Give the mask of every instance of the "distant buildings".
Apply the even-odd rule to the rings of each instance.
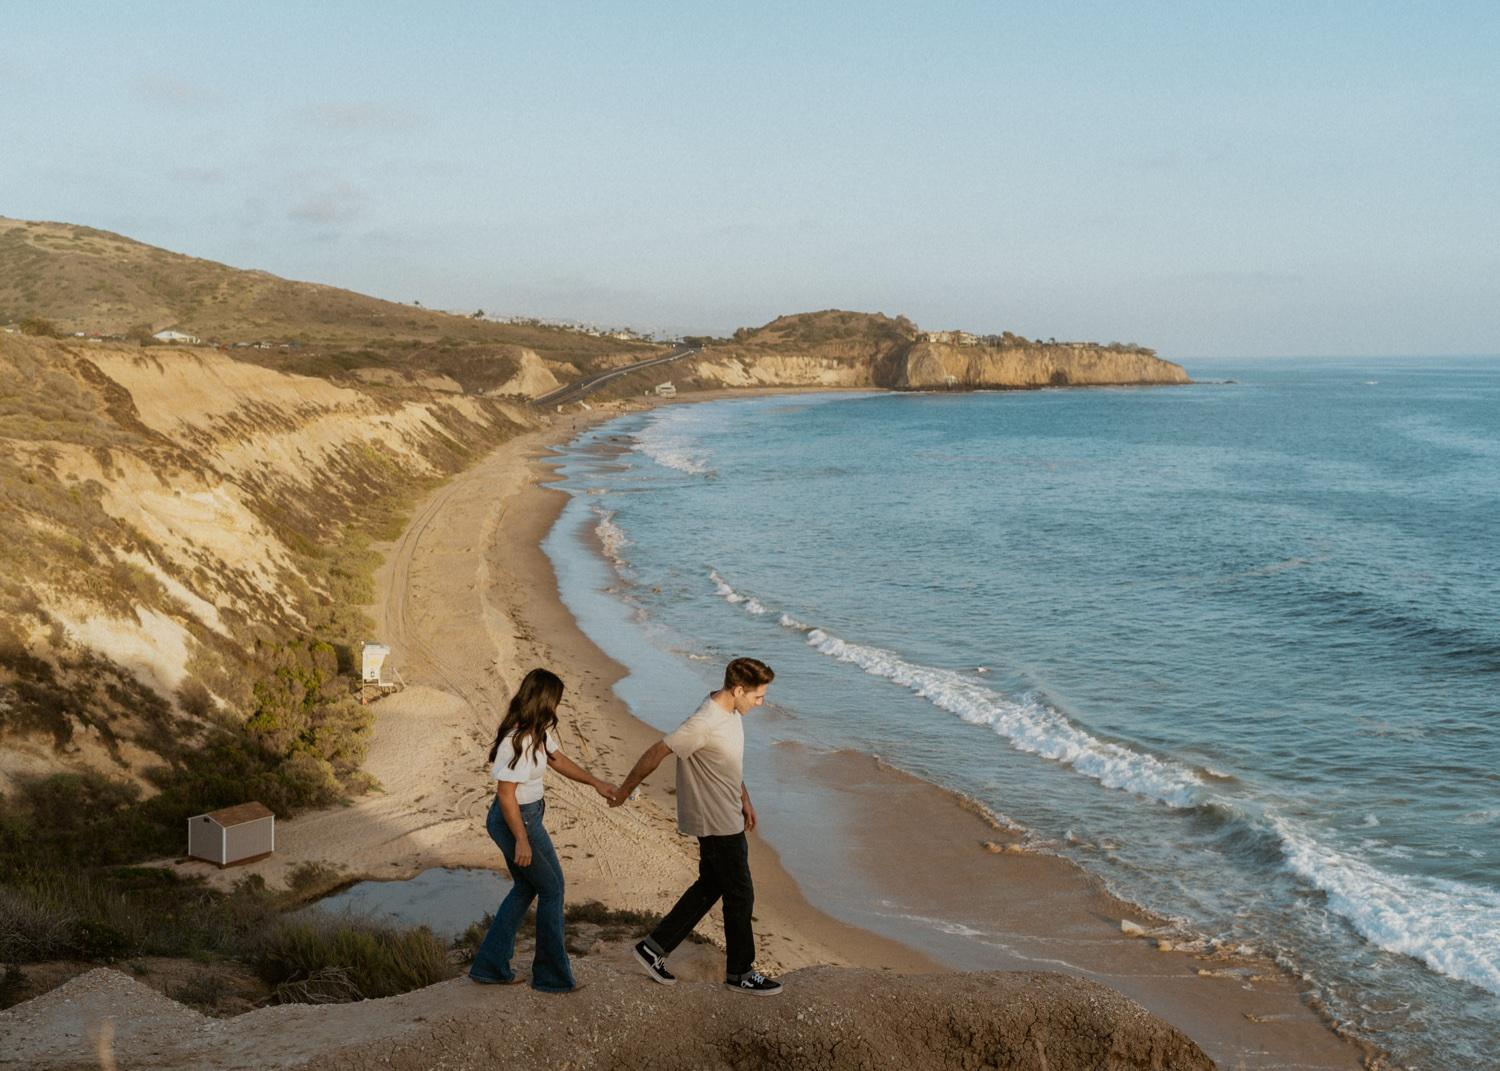
[[[960,330],[925,332],[919,336],[920,341],[962,346],[968,346],[981,345],[983,341],[980,336]]]
[[[157,332],[151,336],[157,342],[196,345],[202,342],[198,337],[169,329]]]

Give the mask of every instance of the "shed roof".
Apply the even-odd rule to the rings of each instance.
[[[274,816],[274,812],[259,802],[248,802],[242,804],[220,809],[203,816],[208,818],[222,826],[228,827]]]

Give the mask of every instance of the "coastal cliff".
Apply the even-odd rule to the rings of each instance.
[[[525,405],[404,383],[348,386],[262,367],[204,347],[155,347],[0,335],[0,503],[0,567],[0,798],[57,772],[108,778],[147,796],[161,792],[163,768],[196,780],[196,757],[230,733],[250,767],[237,772],[282,811],[336,799],[358,774],[368,718],[346,697],[349,651],[366,630],[358,607],[374,555],[365,545],[421,489],[467,466],[477,454],[537,420]]]
[[[1000,335],[977,335],[962,331],[923,332],[906,317],[828,310],[781,317],[757,329],[741,328],[731,340],[706,342],[690,366],[689,384],[710,387],[792,386],[797,387],[873,387],[902,391],[925,390],[1018,389],[1071,386],[1172,385],[1191,382],[1182,366],[1162,359],[1148,348],[1133,344],[1030,340],[1007,332]]]
[[[884,370],[879,385],[901,390],[1000,388],[1034,388],[1052,386],[1084,386],[1189,383],[1186,370],[1145,350],[1107,347],[1077,343],[977,345],[961,345],[923,340],[915,343]]]

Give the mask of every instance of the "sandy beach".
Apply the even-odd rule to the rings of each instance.
[[[1113,898],[1071,862],[1021,849],[1020,838],[952,794],[857,753],[814,753],[792,745],[777,749],[776,774],[821,785],[817,833],[839,837],[838,873],[808,873],[815,906],[771,845],[780,839],[797,858],[797,830],[751,835],[760,967],[776,974],[822,964],[921,973],[968,969],[1061,971],[1107,984],[1185,1032],[1224,1068],[1359,1068],[1367,1054],[1335,1034],[1301,998],[1294,981],[1267,962],[1206,947],[1178,948],[1163,922]],[[501,860],[482,830],[490,793],[483,760],[508,687],[535,664],[555,668],[566,680],[562,750],[599,775],[615,781],[660,733],[635,718],[611,689],[624,672],[583,634],[561,601],[549,561],[540,546],[567,498],[545,484],[552,475],[547,447],[618,411],[599,409],[553,422],[506,444],[429,496],[385,558],[371,615],[409,687],[376,706],[376,728],[367,766],[381,788],[352,804],[281,823],[274,857],[228,872],[184,864],[226,884],[254,871],[277,883],[299,861],[325,862],[359,877],[398,878],[435,866],[501,868]],[[566,869],[570,901],[595,899],[614,907],[664,912],[696,874],[695,845],[675,833],[668,768],[648,781],[639,801],[612,811],[591,791],[559,778],[549,779],[547,822]],[[917,883],[939,917],[982,917],[1011,936],[1004,950],[966,948],[960,936],[940,942],[858,926],[863,902],[896,882]],[[723,956],[710,946],[686,947],[672,963],[681,977],[713,979]],[[722,936],[715,916],[702,929],[717,944]],[[905,848],[898,866],[890,856],[893,841]]]

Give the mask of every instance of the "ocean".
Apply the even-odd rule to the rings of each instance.
[[[944,394],[798,394],[674,405],[598,424],[559,452],[562,485],[572,496],[546,543],[565,600],[593,640],[633,671],[618,689],[642,718],[665,729],[687,714],[728,656],[754,653],[777,668],[768,738],[874,753],[927,780],[974,797],[1024,830],[1031,841],[1094,872],[1118,896],[1176,920],[1188,931],[1257,949],[1299,976],[1333,1016],[1410,1068],[1500,1067],[1500,522],[1500,359],[1349,359],[1187,361],[1193,387]]]

